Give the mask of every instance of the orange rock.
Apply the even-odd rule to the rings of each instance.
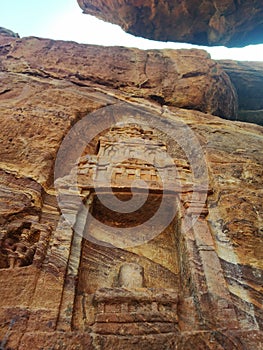
[[[226,120],[210,113],[231,117],[236,112],[236,93],[226,73],[202,51],[192,50],[143,51],[123,48],[107,48],[33,38],[17,39],[3,35],[0,39],[1,64],[0,97],[0,156],[0,323],[0,345],[7,349],[49,348],[64,349],[188,349],[256,349],[261,342],[262,314],[262,163],[263,131],[261,126]],[[150,193],[144,206],[133,212],[117,211],[106,207],[112,200],[110,189],[105,185],[96,188],[96,180],[106,174],[114,176],[113,189],[123,209],[132,196],[131,181],[140,180],[134,188],[134,200],[138,199],[148,186]],[[27,235],[27,245],[34,246],[34,254],[21,267],[16,264],[10,269],[5,240],[11,239],[23,249],[25,231]],[[144,276],[125,271],[125,280],[119,281],[121,266],[136,266]],[[143,225],[160,209],[162,216],[149,227]],[[167,177],[168,191],[162,191],[161,180]],[[175,208],[175,216],[168,223],[169,213]],[[168,206],[162,210],[162,199],[168,199]],[[127,235],[129,225],[134,228],[132,237]],[[88,221],[87,211],[98,221]],[[94,137],[88,141],[89,130],[93,131]],[[158,233],[163,221],[168,224]],[[173,164],[177,173],[169,173]],[[117,170],[112,172],[113,164]]]
[[[254,1],[252,0],[239,2],[231,0],[207,0],[202,2],[191,0],[170,0],[166,1],[162,0],[132,0],[128,1],[120,0],[77,0],[84,13],[92,15],[109,22],[120,25],[126,31],[134,35],[154,40],[165,41],[186,42],[199,45],[223,45],[231,47],[262,43],[263,28],[262,23],[263,9],[261,0]]]

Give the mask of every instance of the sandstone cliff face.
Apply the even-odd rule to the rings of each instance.
[[[253,122],[262,125],[263,123],[263,98],[262,100],[263,92],[263,62],[240,62],[228,60],[220,60],[218,62],[229,76],[237,91],[238,99],[238,114],[237,119],[242,121],[249,122]]]
[[[0,34],[1,36],[5,36],[17,38],[20,36],[16,33],[15,33],[12,31],[3,27],[0,27]]]
[[[0,267],[0,345],[6,349],[124,349],[258,349],[262,341],[262,207],[262,163],[263,130],[261,126],[226,120],[210,113],[232,118],[237,107],[235,90],[225,72],[202,51],[191,50],[143,52],[135,49],[107,48],[33,38],[18,39],[2,36],[0,40],[0,108],[1,112],[0,187],[0,235],[1,240]],[[94,171],[97,175],[109,169],[108,164],[114,165],[113,189],[124,204],[130,199],[129,188],[133,179],[141,179],[148,183],[150,191],[149,198],[142,210],[129,214],[111,212],[93,190]],[[178,174],[168,178],[167,198],[172,198],[170,209],[177,208],[175,216],[159,235],[151,236],[169,212],[163,212],[160,220],[149,230],[142,226],[160,205],[160,179],[151,159],[153,152],[170,154]],[[122,236],[129,225],[141,224],[136,233],[139,245],[124,245],[126,239],[133,241],[133,237],[121,236],[121,244],[110,228],[120,229],[117,234]],[[107,231],[85,217],[76,198],[106,227]],[[158,156],[159,173],[170,169],[171,163]],[[147,159],[135,161],[134,149],[141,150],[138,154],[146,154]],[[100,197],[106,200],[110,194],[103,182]],[[138,187],[133,198],[140,198],[143,188]],[[116,152],[127,155],[115,162]],[[71,182],[76,169],[77,185]],[[194,177],[199,180],[194,191],[193,186]],[[82,225],[85,239],[78,232]],[[170,189],[170,180],[176,189]]]
[[[201,45],[245,46],[249,44],[256,44],[262,42],[263,29],[263,8],[261,0],[237,1],[229,0],[225,1],[215,0],[206,0],[202,1],[186,0],[182,1],[170,0],[148,0],[144,1],[136,0],[127,1],[119,0],[109,0],[105,1],[99,0],[78,0],[78,3],[85,13],[97,16],[99,18],[121,26],[126,31],[132,34],[150,39],[164,41],[187,42],[194,44]]]
[[[229,78],[215,61],[210,60],[208,55],[205,51],[197,50],[157,50],[141,51],[137,49],[117,48],[111,48],[95,46],[79,45],[72,43],[55,42],[50,40],[42,40],[35,38],[29,38],[8,43],[1,48],[2,52],[7,56],[2,59],[2,66],[4,70],[13,70],[30,75],[46,78],[66,79],[80,86],[85,85],[107,86],[129,96],[136,98],[145,98],[162,104],[191,109],[195,109],[228,118],[235,118],[237,107],[236,93]]]

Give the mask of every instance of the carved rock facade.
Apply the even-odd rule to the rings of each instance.
[[[262,170],[263,131],[261,126],[224,120],[208,112],[230,117],[236,109],[236,95],[228,76],[201,51],[158,51],[142,52],[134,49],[106,48],[32,38],[18,39],[4,36],[0,38],[1,66],[1,171],[0,222],[1,226],[0,269],[0,319],[1,323],[0,344],[5,349],[134,349],[257,349],[262,342]],[[113,198],[122,203],[120,211],[113,210]],[[138,209],[129,211],[129,202]],[[146,193],[145,202],[137,207]],[[158,220],[150,220],[159,213]]]
[[[261,0],[236,1],[232,0],[221,1],[219,0],[206,0],[202,1],[186,0],[181,1],[177,0],[132,0],[128,1],[122,0],[77,0],[84,13],[93,15],[99,18],[121,26],[126,31],[134,35],[150,39],[162,41],[188,42],[193,44],[206,45],[245,46],[249,44],[255,44],[262,43],[263,27],[263,8]]]

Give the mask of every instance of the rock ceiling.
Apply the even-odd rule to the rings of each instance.
[[[182,0],[184,1],[175,0],[78,0],[79,5],[83,9],[84,13],[90,14],[109,22],[120,25],[124,30],[134,35],[154,40],[165,41],[186,42],[199,45],[222,45],[230,47],[240,47],[252,44],[263,43],[263,6],[261,0],[248,0],[244,1],[224,0]]]

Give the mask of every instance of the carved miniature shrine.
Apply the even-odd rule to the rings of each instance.
[[[263,134],[261,126],[238,121],[238,101],[249,115],[255,103],[255,114],[262,112],[260,89],[262,78],[260,64],[224,62],[238,85],[234,86],[223,67],[202,50],[142,50],[119,47],[103,47],[31,37],[20,39],[6,31],[0,38],[0,110],[1,114],[0,205],[0,349],[7,350],[45,349],[66,350],[256,350],[262,343],[262,163]]]

